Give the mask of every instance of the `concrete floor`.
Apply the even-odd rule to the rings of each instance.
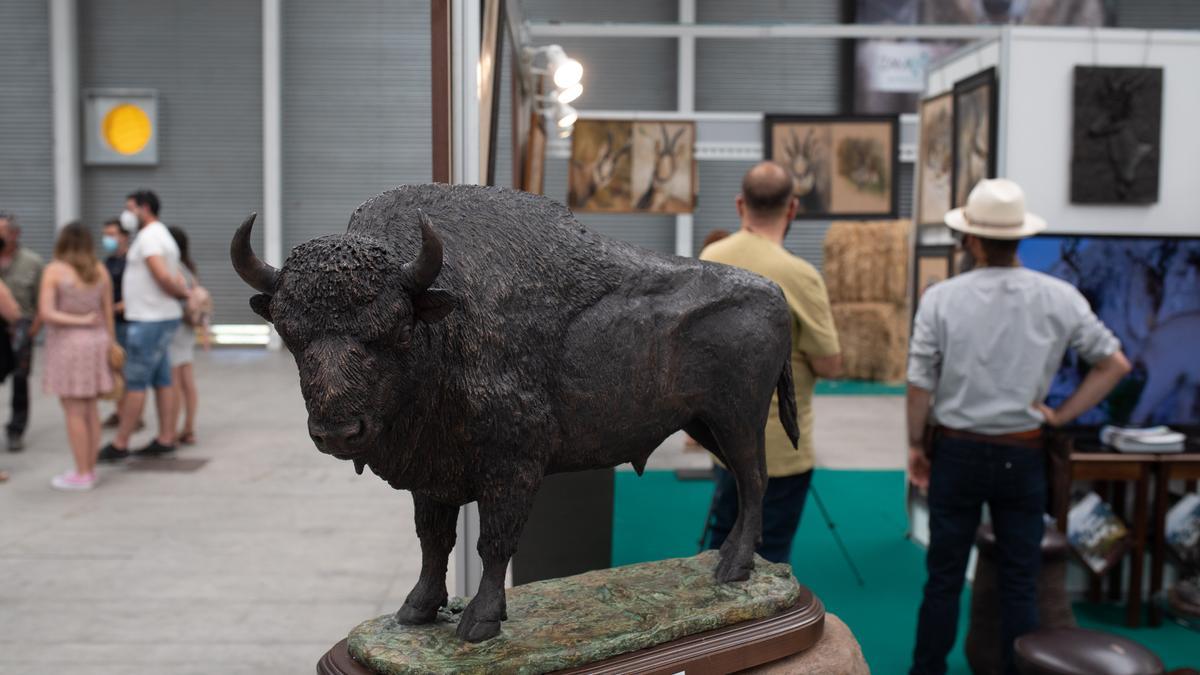
[[[59,405],[34,386],[33,413],[25,453],[0,453],[0,466],[13,475],[0,492],[0,673],[25,675],[71,673],[90,675],[308,673],[322,653],[360,621],[397,609],[417,575],[419,560],[409,495],[395,492],[371,474],[357,476],[349,462],[339,462],[316,452],[307,436],[304,411],[291,356],[248,350],[226,350],[198,355],[197,373],[201,392],[200,445],[179,451],[179,458],[209,460],[195,472],[137,470],[136,465],[100,468],[101,484],[91,493],[60,493],[48,487],[50,477],[70,464]],[[840,468],[897,468],[903,456],[901,398],[821,397],[816,402],[818,463]],[[707,463],[706,454],[682,451],[682,438],[674,437],[652,459],[659,468]],[[152,431],[135,437],[135,447],[149,441]]]

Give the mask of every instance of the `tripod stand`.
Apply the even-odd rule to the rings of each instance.
[[[828,528],[848,566],[854,576],[859,587],[865,587],[865,581],[853,560],[827,509],[816,488],[815,484],[810,484],[809,489]],[[718,496],[715,491],[698,544],[699,551],[704,551],[707,547],[709,534]]]

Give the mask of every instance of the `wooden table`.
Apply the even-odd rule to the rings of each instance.
[[[1154,539],[1151,564],[1149,626],[1160,626],[1162,619],[1160,609],[1154,598],[1162,590],[1166,553],[1165,526],[1166,514],[1169,507],[1169,483],[1174,480],[1184,480],[1189,488],[1194,488],[1194,482],[1200,479],[1200,452],[1190,451],[1185,453],[1157,455],[1157,471],[1154,502]]]
[[[1124,519],[1132,525],[1132,538],[1130,550],[1130,582],[1127,596],[1126,625],[1130,627],[1140,627],[1142,610],[1142,583],[1146,545],[1150,482],[1158,462],[1158,455],[1070,450],[1066,455],[1065,466],[1061,466],[1063,459],[1058,459],[1054,469],[1054,496],[1053,513],[1061,531],[1066,532],[1067,516],[1070,505],[1070,484],[1075,481],[1108,481],[1134,484],[1134,513],[1132,519]],[[1091,450],[1086,443],[1073,443],[1076,448]],[[1123,511],[1123,504],[1113,503],[1115,511]]]

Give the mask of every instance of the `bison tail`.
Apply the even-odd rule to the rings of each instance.
[[[794,448],[798,448],[800,433],[798,425],[798,415],[794,392],[794,385],[790,355],[784,362],[781,374],[777,383],[776,391],[778,399],[778,411],[780,420]]]

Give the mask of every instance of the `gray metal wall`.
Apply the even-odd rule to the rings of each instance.
[[[164,220],[188,226],[204,280],[217,294],[217,321],[256,321],[246,308],[246,290],[226,266],[228,232],[249,209],[261,208],[261,3],[255,0],[79,0],[80,72],[82,87],[151,87],[160,94],[160,165],[150,168],[88,167],[84,172],[83,216],[90,225],[116,214],[126,193],[140,186],[157,190],[165,201]],[[291,0],[284,4],[284,247],[343,227],[353,207],[372,194],[401,182],[429,179],[428,3],[417,0],[355,0],[337,3]],[[0,1],[0,210],[16,211],[23,223],[26,244],[48,255],[54,233],[48,0]],[[825,113],[837,110],[840,53],[835,41],[754,41],[698,40],[697,109]],[[676,44],[670,39],[591,39],[564,40],[564,46],[587,65],[581,109],[669,110],[675,107]],[[530,20],[674,22],[677,18],[676,0],[524,0]],[[699,22],[837,21],[840,1],[698,0]],[[715,227],[736,227],[732,198],[748,162],[702,161],[695,242]],[[1200,3],[1195,0],[1119,0],[1116,23],[1124,27],[1200,29]],[[592,228],[662,251],[673,251],[674,227],[671,216],[582,215]],[[826,224],[800,221],[787,241],[788,247],[819,264],[819,244]],[[505,66],[498,147],[498,183],[509,184],[507,70]],[[553,159],[547,167],[548,195],[565,199],[565,162]],[[909,211],[911,167],[903,164],[898,186],[903,214]]]
[[[696,46],[696,109],[702,111],[754,111],[814,114],[836,113],[839,109],[840,81],[840,49],[838,40],[743,39],[698,39]],[[841,0],[816,0],[808,2],[784,2],[780,0],[751,0],[735,2],[724,0],[700,0],[697,4],[697,21],[709,23],[802,23],[836,24],[841,20]]]
[[[186,228],[202,282],[213,292],[216,323],[258,322],[247,306],[248,290],[231,271],[228,256],[229,239],[233,229],[249,211],[262,208],[261,3],[242,0],[88,0],[79,2],[80,80],[83,88],[112,87],[150,88],[158,90],[158,166],[149,167],[86,167],[83,173],[83,221],[94,226],[121,211],[126,193],[142,187],[154,190],[163,202],[162,222]]]
[[[0,3],[0,211],[12,212],[23,226],[23,243],[45,256],[49,256],[54,230],[53,151],[49,48],[48,1],[28,2],[6,0]]]
[[[1200,0],[1120,0],[1117,5],[1117,27],[1129,28],[1186,30],[1200,29]]]
[[[431,180],[429,3],[421,0],[352,0],[333,2],[322,0],[290,0],[283,5],[283,224],[285,253],[297,244],[319,235],[344,231],[352,210],[369,197],[402,183]]]

